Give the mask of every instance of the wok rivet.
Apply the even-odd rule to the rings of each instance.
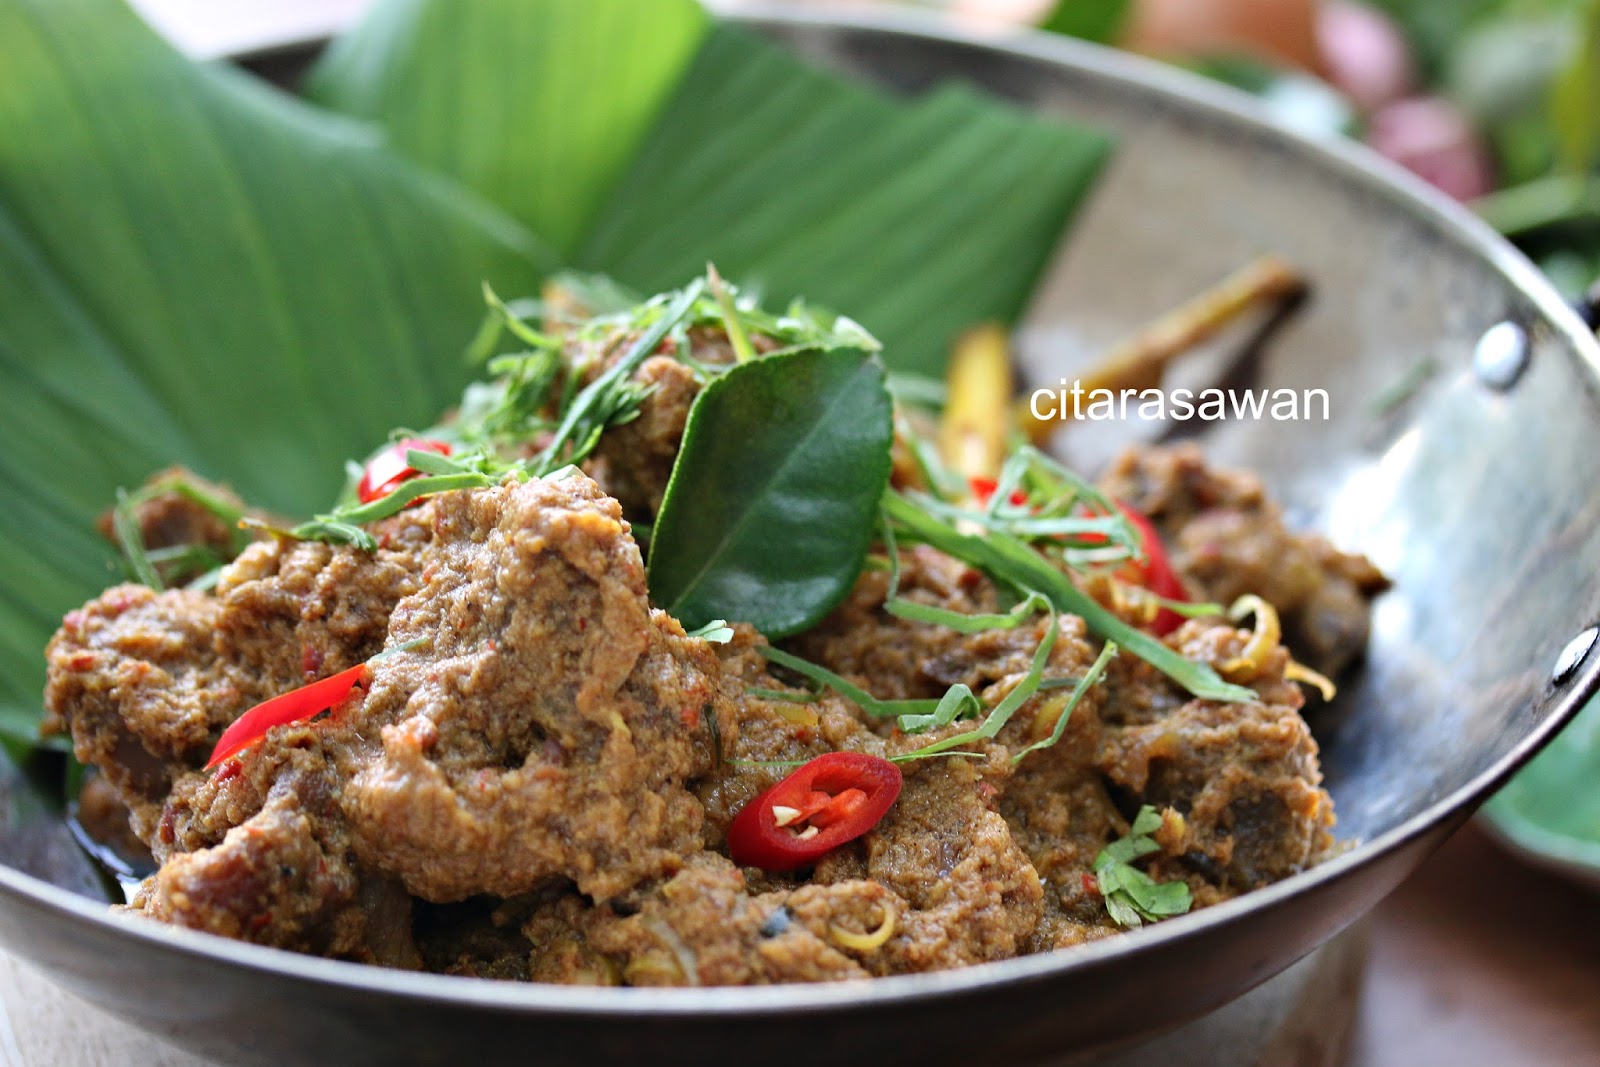
[[[1518,379],[1528,364],[1530,352],[1529,336],[1522,327],[1511,321],[1502,321],[1490,327],[1479,339],[1473,354],[1473,366],[1478,379],[1484,384],[1496,390],[1508,390]]]
[[[1600,635],[1600,628],[1590,627],[1575,637],[1567,644],[1558,657],[1552,672],[1552,683],[1560,684],[1570,679],[1591,651]]]

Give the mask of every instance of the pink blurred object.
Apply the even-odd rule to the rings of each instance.
[[[1454,198],[1465,202],[1486,194],[1494,188],[1494,176],[1487,147],[1465,114],[1448,100],[1433,96],[1418,96],[1396,101],[1379,109],[1370,119],[1367,140],[1375,150],[1395,161]]]
[[[1369,113],[1406,96],[1416,83],[1416,73],[1412,55],[1401,31],[1387,15],[1365,4],[1343,0],[1330,0],[1321,5],[1318,13],[1317,35],[1328,80],[1348,97],[1360,112]]]

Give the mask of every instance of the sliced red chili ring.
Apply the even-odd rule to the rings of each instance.
[[[851,818],[867,804],[867,794],[859,788],[851,787],[841,792],[827,804],[807,817],[809,824],[820,829]]]
[[[1160,536],[1152,521],[1140,511],[1118,500],[1115,505],[1138,531],[1145,560],[1129,560],[1117,569],[1116,576],[1129,584],[1141,586],[1162,599],[1186,602],[1190,599],[1188,591],[1172,566]],[[1165,636],[1178,628],[1183,622],[1182,616],[1168,608],[1160,608],[1147,627],[1158,636]],[[1090,544],[1104,543],[1109,540],[1104,534],[1087,533],[1078,536],[1080,540]]]
[[[1160,536],[1152,521],[1141,512],[1124,503],[1118,502],[1117,506],[1139,531],[1146,560],[1132,565],[1140,574],[1139,584],[1157,596],[1170,600],[1186,602],[1191,598],[1171,564]],[[1149,628],[1159,636],[1166,636],[1180,627],[1184,619],[1178,613],[1164,607],[1158,611]]]
[[[787,871],[809,866],[839,846],[861,836],[878,823],[897,799],[903,780],[898,766],[880,757],[854,752],[833,752],[814,758],[751,801],[736,815],[728,830],[728,852],[736,864],[774,871]]]
[[[206,766],[209,770],[259,741],[273,728],[310,718],[343,702],[357,686],[365,684],[370,678],[369,668],[363,663],[334,675],[295,689],[254,706],[233,722],[220,737]]]
[[[367,464],[357,488],[357,496],[362,503],[368,503],[387,495],[405,481],[421,473],[408,464],[406,457],[409,451],[428,451],[447,456],[451,454],[451,445],[438,440],[422,438],[408,438],[389,445],[372,457]]]

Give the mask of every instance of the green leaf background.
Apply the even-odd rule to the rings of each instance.
[[[311,77],[313,92],[329,106],[382,119],[401,148],[488,193],[538,232],[555,234],[579,267],[608,274],[644,293],[676,287],[714,261],[722,273],[777,307],[797,296],[848,314],[881,338],[890,369],[940,374],[953,336],[976,321],[1017,318],[1070,217],[1109,153],[1109,140],[1093,130],[1037,116],[955,85],[909,101],[810,67],[772,43],[731,24],[713,27],[696,53],[684,46],[703,30],[698,9],[679,0],[560,0],[550,3],[390,0],[350,33]],[[635,80],[653,92],[673,89],[618,179],[613,177],[614,155],[592,169],[543,148],[593,138],[652,110]],[[564,11],[575,4],[596,25],[648,23],[686,69],[670,80],[659,56],[643,64],[650,42],[622,33],[613,53],[602,36],[537,35],[541,8]],[[540,200],[533,186],[564,189],[574,214],[550,230],[564,204]],[[393,76],[394,71],[431,71],[430,76]]]
[[[977,321],[1018,317],[1072,210],[1107,155],[1109,143],[1098,134],[1033,117],[956,85],[907,103],[812,70],[776,46],[736,27],[720,27],[712,36],[580,250],[580,262],[650,292],[674,283],[708,258],[777,305],[799,295],[846,312],[882,339],[890,368],[940,375],[954,334]]]
[[[896,368],[937,372],[952,334],[976,319],[1015,317],[1108,149],[1100,134],[1040,118],[958,86],[909,101],[810,69],[767,42],[709,22],[689,0],[386,0],[330,50],[310,81],[319,101],[350,116],[310,107],[226,66],[200,66],[178,55],[117,0],[0,0],[0,424],[8,430],[0,458],[0,735],[27,736],[39,714],[43,645],[63,614],[121,576],[92,522],[116,492],[174,461],[231,484],[253,502],[299,517],[327,506],[341,481],[341,460],[367,453],[394,425],[424,425],[453,400],[470,372],[459,357],[481,314],[480,282],[510,295],[534,291],[549,271],[571,263],[612,273],[642,291],[678,286],[714,258],[729,276],[760,282],[769,304],[800,293],[856,317],[883,338]]]
[[[396,423],[429,421],[468,375],[456,354],[481,316],[480,279],[512,292],[534,286],[549,258],[518,224],[457,188],[380,149],[366,128],[326,117],[232,70],[198,66],[178,56],[121,5],[93,0],[5,0],[0,15],[0,364],[0,424],[6,431],[0,454],[0,559],[0,728],[16,734],[37,720],[44,673],[41,650],[64,612],[121,576],[92,524],[117,490],[174,461],[230,482],[255,502],[293,512],[320,506],[338,489],[341,457],[364,453]]]
[[[570,255],[603,197],[610,190],[704,37],[710,20],[694,0],[475,0],[471,3],[395,0],[377,5],[360,29],[336,40],[307,82],[307,97],[350,114],[379,121],[395,147],[431,167],[457,177],[528,224],[564,255]]]

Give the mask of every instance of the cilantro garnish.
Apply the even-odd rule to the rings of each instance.
[[[705,640],[711,643],[720,644],[726,644],[732,640],[734,632],[725,620],[717,619],[709,622],[702,626],[686,632],[686,636]]]
[[[1132,862],[1161,850],[1151,835],[1161,826],[1162,818],[1153,806],[1143,805],[1134,819],[1126,836],[1108,845],[1098,853],[1094,862],[1094,872],[1108,912],[1114,921],[1124,927],[1137,927],[1148,921],[1152,922],[1188,912],[1193,904],[1188,884],[1181,881],[1157,882]]]

